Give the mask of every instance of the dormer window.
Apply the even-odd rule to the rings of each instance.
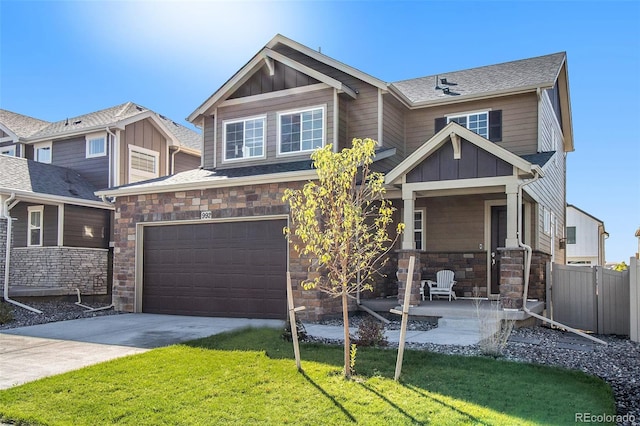
[[[296,153],[310,151],[320,148],[324,145],[324,107],[317,108],[299,111],[283,113],[279,114],[279,154],[285,154]]]
[[[461,115],[449,116],[447,118],[447,123],[452,121],[457,123],[478,134],[483,137],[488,138],[488,112],[475,112]]]
[[[235,160],[253,158],[263,158],[265,151],[264,147],[266,120],[265,116],[264,117],[252,118],[234,121],[225,122],[224,144],[225,148],[224,153],[224,160]]]
[[[90,158],[104,156],[106,155],[106,134],[94,134],[92,135],[86,135],[86,158]]]

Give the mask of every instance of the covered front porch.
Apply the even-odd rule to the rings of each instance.
[[[498,309],[496,305],[497,301],[493,301],[483,298],[475,299],[471,298],[459,299],[450,301],[446,300],[421,301],[418,305],[409,307],[409,315],[414,317],[433,318],[464,318],[469,319],[490,318],[519,321],[527,320],[530,316],[523,310],[508,310]],[[361,305],[378,313],[388,313],[390,309],[399,309],[399,302],[394,298],[379,298],[375,299],[365,299],[361,300]],[[532,312],[540,315],[544,312],[545,306],[545,302],[539,300],[529,299],[526,303],[527,308]]]
[[[452,122],[386,175],[386,183],[396,188],[395,196],[403,200],[398,205],[405,228],[397,255],[398,303],[403,303],[405,282],[410,278],[414,283],[423,280],[434,280],[437,272],[445,269],[454,271],[456,283],[454,290],[457,297],[476,297],[499,300],[502,308],[519,310],[523,307],[524,298],[544,299],[544,265],[544,253],[535,254],[540,260],[532,270],[529,278],[534,278],[534,295],[523,295],[525,254],[522,243],[530,242],[535,234],[537,203],[527,195],[524,186],[543,175],[541,168],[457,124]],[[411,292],[411,306],[421,306],[422,302],[418,287],[413,286]],[[415,260],[413,276],[408,278],[409,259],[413,256]]]

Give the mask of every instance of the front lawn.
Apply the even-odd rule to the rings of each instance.
[[[71,425],[134,424],[138,425],[183,424],[286,424],[329,425],[358,423],[367,425],[436,424],[565,424],[574,422],[575,413],[615,414],[614,401],[610,387],[601,380],[573,371],[474,357],[447,356],[421,351],[405,351],[403,372],[400,384],[393,381],[396,350],[358,348],[355,380],[347,381],[341,377],[342,347],[301,344],[303,374],[296,372],[291,342],[282,341],[279,330],[257,329],[215,336],[119,359],[35,382],[0,392],[0,419],[24,424]]]

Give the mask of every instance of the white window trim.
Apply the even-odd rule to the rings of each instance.
[[[86,144],[86,158],[94,158],[99,157],[106,156],[107,150],[107,137],[106,133],[102,132],[100,133],[89,134],[85,136]],[[95,154],[90,154],[90,142],[97,139],[103,139],[103,145],[104,149],[103,152]]]
[[[159,170],[160,166],[159,161],[159,152],[152,150],[129,144],[128,147],[128,183],[132,183],[131,180],[132,171],[131,162],[131,157],[133,152],[136,152],[153,156],[155,157],[155,173],[147,172],[145,171],[135,170],[133,174],[139,176],[144,177],[146,181],[146,179],[151,179],[159,177]]]
[[[414,243],[414,249],[415,247],[415,233],[419,231],[421,234],[421,246],[420,250],[425,252],[426,248],[426,208],[414,208],[414,217],[416,212],[421,212],[421,228],[417,229],[415,226],[415,218],[414,221],[414,239],[413,237]]]
[[[320,148],[327,145],[326,136],[327,123],[326,104],[306,108],[281,111],[277,113],[277,157],[284,157],[295,156],[306,153],[312,152],[319,148],[305,150],[301,150],[293,152],[281,152],[281,116],[307,112],[319,109],[321,109],[323,114],[322,137],[322,144]]]
[[[35,161],[41,162],[47,164],[51,164],[52,160],[52,141],[49,141],[45,142],[34,144],[34,157]],[[38,150],[41,149],[45,149],[48,148],[50,153],[50,161],[46,162],[38,160]]]
[[[17,145],[15,144],[11,145],[8,145],[0,147],[0,154],[2,155],[17,156]],[[13,150],[13,154],[8,154],[4,153],[4,151],[8,151],[9,150]]]
[[[477,114],[487,114],[487,140],[489,137],[489,113],[492,109],[484,109],[480,110],[473,111],[448,114],[444,116],[447,118],[447,124],[450,123],[452,118],[465,117],[467,118],[467,124],[466,128],[470,130],[468,127],[469,120],[469,116]]]
[[[422,231],[422,240],[421,242],[422,246],[421,251],[426,251],[426,221],[427,207],[415,207],[414,210],[414,218],[413,235],[411,239],[413,245],[413,249],[416,249],[415,242],[415,231]],[[421,228],[416,230],[415,225],[415,212],[421,212],[422,214]],[[404,217],[404,208],[401,208],[400,211],[401,217]]]
[[[222,124],[223,134],[223,144],[222,148],[223,154],[223,163],[229,163],[247,161],[265,159],[266,157],[267,145],[266,141],[267,137],[267,119],[266,115],[258,115],[260,116],[246,117],[235,119],[224,120]],[[263,123],[263,154],[260,156],[254,156],[238,158],[234,158],[228,159],[226,156],[227,149],[226,151],[227,135],[226,128],[228,124],[231,124],[255,120],[259,120],[262,119]],[[243,145],[244,143],[244,133],[243,135]]]
[[[37,206],[28,206],[27,210],[28,212],[27,237],[27,247],[39,247],[43,245],[44,217],[44,205],[39,205]],[[34,229],[40,229],[40,240],[38,244],[31,244],[31,231]],[[31,216],[33,212],[40,212],[40,220],[39,227],[32,227],[31,220]]]
[[[545,206],[543,206],[543,230],[544,234],[549,235],[551,235],[551,211]]]

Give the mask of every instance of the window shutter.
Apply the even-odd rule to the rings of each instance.
[[[446,117],[439,117],[435,119],[435,133],[437,133],[445,127],[447,123],[447,121]]]
[[[489,111],[489,140],[493,142],[498,142],[502,140],[502,110],[496,110],[494,111]]]

